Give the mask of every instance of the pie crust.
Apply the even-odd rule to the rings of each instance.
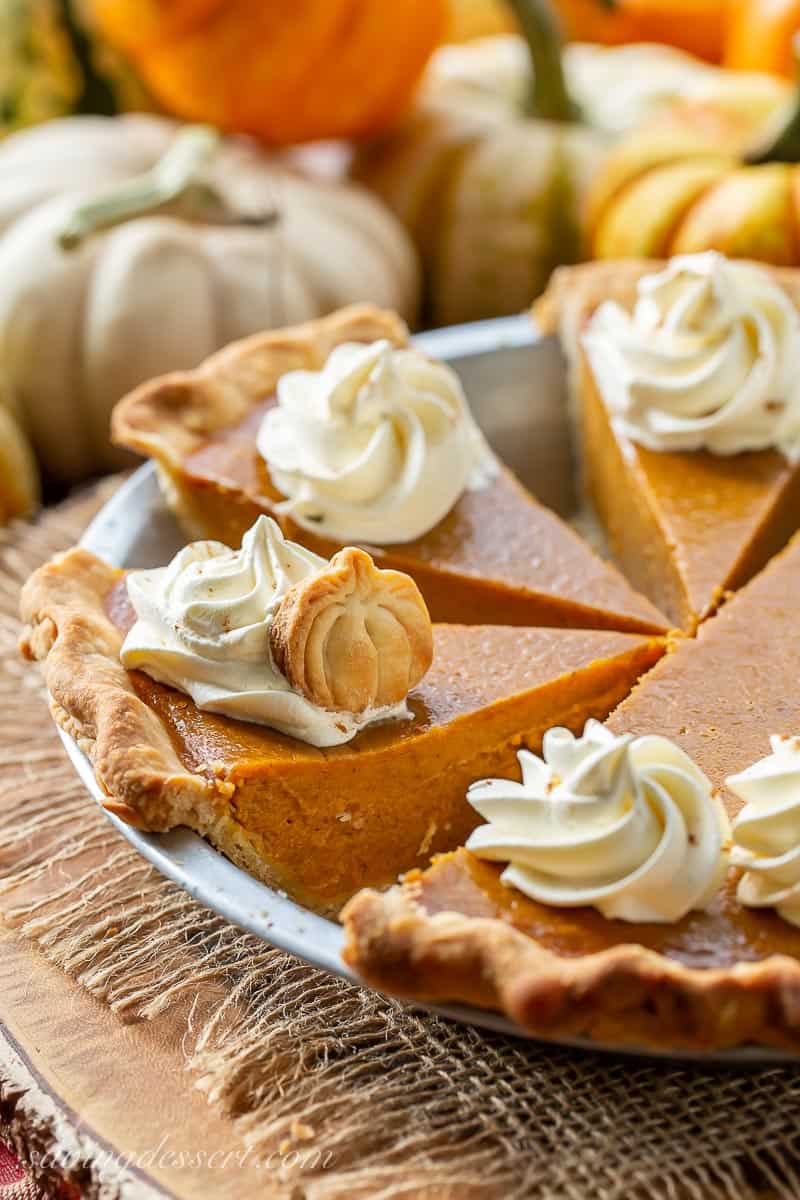
[[[345,961],[368,983],[393,995],[433,1002],[460,1002],[499,1011],[532,1034],[547,1038],[589,1038],[608,1043],[680,1050],[712,1051],[751,1043],[800,1050],[800,961],[786,954],[712,969],[690,966],[637,943],[636,925],[630,927],[630,941],[570,957],[554,952],[504,919],[466,915],[453,911],[428,912],[422,901],[424,877],[418,870],[387,892],[364,891],[352,899],[341,913],[346,932]],[[463,849],[456,856],[473,857]]]

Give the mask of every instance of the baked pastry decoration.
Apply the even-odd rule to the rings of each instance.
[[[352,546],[335,554],[328,568],[293,586],[277,605],[270,630],[270,649],[274,663],[292,686],[314,705],[357,714],[403,702],[411,689],[418,684],[432,663],[433,643],[429,615],[415,582],[398,571],[378,570],[368,554]]]
[[[364,890],[345,907],[346,959],[360,976],[387,992],[418,999],[465,1002],[501,1010],[531,1032],[545,1037],[588,1036],[611,1042],[700,1050],[718,1049],[752,1042],[800,1050],[800,928],[796,925],[796,886],[800,823],[797,817],[797,731],[800,726],[795,598],[800,592],[800,533],[781,554],[689,638],[682,639],[639,683],[605,723],[607,737],[634,747],[670,740],[720,795],[732,825],[731,867],[713,897],[702,896],[703,907],[672,920],[636,923],[604,916],[594,907],[569,907],[548,902],[502,882],[500,868],[466,848],[438,857],[426,871],[411,871],[400,885],[383,894]],[[781,737],[764,763],[767,730],[777,730]],[[571,826],[568,862],[574,865],[574,831]],[[541,875],[543,862],[538,849],[532,862]],[[474,795],[483,810],[487,800],[481,788]],[[559,900],[572,882],[562,878]],[[677,902],[664,883],[666,903]],[[485,834],[473,834],[479,849]]]
[[[733,591],[754,575],[786,543],[800,521],[800,273],[758,264],[731,261],[711,252],[675,258],[668,265],[650,262],[595,263],[556,272],[547,293],[533,308],[537,322],[547,332],[559,330],[571,364],[588,486],[615,555],[629,579],[689,633]]]
[[[398,572],[377,570],[367,553],[349,547],[329,562],[286,540],[273,520],[261,516],[236,551],[214,541],[192,543],[179,552],[167,568],[129,573],[126,592],[137,618],[119,652],[122,664],[189,694],[200,709],[262,724],[317,746],[334,746],[350,739],[373,721],[408,715],[405,698],[430,667],[433,645],[430,618],[414,581]]]
[[[404,571],[417,581],[434,621],[615,629],[632,632],[665,633],[670,622],[589,548],[575,532],[533,498],[492,454],[475,424],[455,373],[409,348],[405,326],[395,315],[372,308],[357,306],[313,323],[236,342],[194,371],[176,373],[150,382],[126,397],[115,410],[112,433],[118,443],[155,459],[167,498],[191,537],[211,537],[235,546],[261,513],[274,517],[287,536],[328,559],[346,544],[363,545],[382,567]]]
[[[589,717],[604,718],[666,650],[662,639],[623,633],[492,626],[431,626],[415,583],[393,570],[378,570],[362,550],[347,547],[329,562],[284,539],[274,522],[261,516],[236,551],[208,542],[187,546],[167,568],[125,574],[78,548],[36,571],[22,592],[23,652],[42,661],[55,718],[91,757],[110,812],[141,828],[162,832],[183,824],[197,830],[238,864],[312,908],[333,913],[361,886],[388,886],[400,872],[464,841],[479,819],[464,797],[475,777],[511,771],[520,745],[539,749],[542,733],[555,719],[576,729]]]

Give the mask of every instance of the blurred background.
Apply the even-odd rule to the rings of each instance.
[[[417,330],[520,312],[539,294],[555,266],[585,258],[657,257],[712,248],[777,264],[800,265],[800,111],[796,79],[800,0],[335,0],[0,0],[0,522],[29,513],[70,486],[125,463],[107,441],[109,413],[119,397],[151,375],[192,366],[234,337],[323,315],[349,302],[370,301],[396,310]]]

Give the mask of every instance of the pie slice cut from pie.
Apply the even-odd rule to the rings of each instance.
[[[191,537],[212,537],[234,547],[261,512],[276,518],[287,536],[327,558],[342,546],[299,526],[277,507],[282,499],[256,446],[256,435],[266,412],[275,404],[278,379],[288,371],[303,368],[318,370],[335,347],[346,342],[370,342],[385,339],[398,348],[407,345],[407,331],[397,316],[367,307],[354,307],[309,324],[256,336],[233,344],[193,371],[176,373],[145,384],[121,402],[114,413],[113,432],[116,442],[155,459],[167,497]],[[413,541],[389,546],[365,546],[381,566],[405,571],[418,582],[434,621],[605,629],[662,634],[670,624],[649,600],[635,592],[616,569],[597,556],[570,527],[532,497],[500,463],[494,479],[484,488],[464,491],[450,512],[427,533]]]
[[[593,314],[604,301],[614,301],[627,311],[633,310],[639,280],[660,270],[664,263],[628,261],[593,263],[557,270],[545,295],[534,306],[535,321],[544,333],[559,331],[570,363],[586,482],[594,507],[607,533],[612,552],[628,578],[680,627],[690,632],[724,600],[762,568],[800,525],[800,463],[791,463],[776,448],[723,456],[706,451],[667,452],[651,449],[632,440],[613,423],[581,339]],[[800,271],[758,265],[800,305]]]
[[[439,857],[426,872],[414,871],[386,894],[364,891],[344,909],[348,963],[365,979],[389,993],[426,1000],[459,1001],[501,1010],[527,1029],[542,1036],[587,1036],[608,1042],[707,1050],[752,1042],[800,1049],[800,930],[769,909],[744,908],[735,896],[739,872],[733,868],[710,907],[670,924],[645,924],[608,920],[593,908],[559,908],[542,905],[500,882],[500,868],[462,849]],[[800,534],[783,553],[699,630],[697,638],[684,640],[642,680],[606,723],[614,733],[665,735],[682,747],[718,788],[731,817],[742,805],[724,781],[769,753],[770,734],[797,735],[800,730],[799,652],[794,598],[800,593]]]
[[[464,798],[468,783],[481,774],[509,771],[521,744],[536,748],[546,728],[557,722],[577,730],[589,716],[604,718],[665,651],[664,640],[625,633],[488,626],[435,626],[433,667],[408,697],[411,719],[388,721],[365,728],[346,744],[323,750],[258,725],[200,711],[186,695],[122,667],[119,656],[124,636],[133,620],[124,573],[77,548],[40,569],[25,586],[22,602],[25,655],[43,661],[54,717],[91,757],[110,812],[139,827],[160,832],[181,825],[197,830],[235,862],[313,909],[332,913],[362,885],[387,886],[404,870],[428,861],[430,853],[460,845],[479,819]]]

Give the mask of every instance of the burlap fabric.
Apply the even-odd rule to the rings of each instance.
[[[73,776],[49,720],[39,674],[16,657],[18,584],[36,564],[74,540],[98,501],[94,496],[51,511],[34,527],[18,527],[0,536],[0,765],[0,906],[19,938],[33,939],[45,955],[118,1014],[119,1020],[152,1018],[170,1006],[187,1005],[184,1042],[188,1067],[184,1087],[202,1089],[210,1105],[226,1107],[247,1143],[266,1148],[313,1134],[317,1155],[306,1157],[285,1179],[285,1195],[313,1200],[412,1197],[553,1197],[584,1198],[800,1196],[800,1073],[786,1067],[745,1071],[570,1052],[488,1034],[420,1013],[321,973],[237,930],[161,878],[121,840]],[[86,1194],[92,1194],[92,1162],[84,1172]]]

